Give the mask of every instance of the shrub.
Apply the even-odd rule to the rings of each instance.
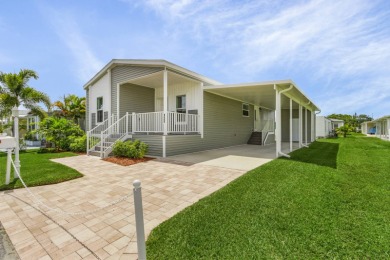
[[[148,150],[148,145],[138,140],[133,141],[135,142],[129,141],[119,141],[115,142],[114,146],[113,147],[113,154],[116,156],[122,157],[137,158],[143,158],[147,152]]]
[[[77,125],[73,122],[64,118],[49,117],[44,119],[44,120],[40,122],[40,127],[37,131],[40,135],[45,137],[46,141],[54,144],[55,148],[58,150],[69,150],[72,138],[81,137],[85,134],[83,130]]]
[[[24,137],[25,140],[34,141],[38,141],[38,139],[37,139],[35,131],[33,132],[34,131],[30,131],[26,132],[26,133]]]
[[[82,135],[84,136],[78,137],[71,136],[69,137],[70,143],[69,147],[70,151],[75,152],[86,152],[86,148],[87,140],[86,135]]]
[[[54,148],[40,148],[37,153],[53,153],[58,151]]]

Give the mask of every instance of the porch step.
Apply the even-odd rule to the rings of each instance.
[[[247,144],[258,145],[262,145],[262,132],[252,132],[251,136],[247,143]]]
[[[98,151],[89,151],[89,154],[87,155],[94,156],[100,157],[100,152]]]

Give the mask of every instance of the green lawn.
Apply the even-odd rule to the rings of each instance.
[[[50,161],[50,159],[74,156],[77,155],[69,152],[53,153],[42,153],[44,154],[37,153],[37,150],[28,150],[28,151],[20,153],[21,169],[21,175],[27,186],[37,186],[57,183],[81,177],[84,176],[77,171],[61,164]],[[5,185],[6,159],[6,153],[0,152],[0,191],[23,187],[19,179],[12,181],[13,175],[11,173],[11,182],[9,185]]]
[[[278,159],[249,172],[232,183],[179,213],[153,230],[147,241],[147,255],[149,259],[313,259],[390,259],[390,142],[355,135],[345,138],[320,140],[305,148],[292,153],[291,159]]]

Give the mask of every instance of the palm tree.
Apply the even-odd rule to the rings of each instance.
[[[79,97],[73,94],[69,95],[65,97],[64,95],[63,101],[58,101],[54,102],[53,106],[58,108],[58,110],[54,112],[59,116],[67,118],[72,120],[76,123],[80,123],[80,119],[84,119],[85,118],[86,106],[86,98],[84,97]]]
[[[13,107],[18,107],[22,105],[33,113],[41,117],[44,117],[45,113],[41,107],[37,104],[42,103],[49,109],[51,104],[48,96],[44,93],[34,89],[28,85],[28,81],[32,78],[34,79],[38,79],[38,75],[35,71],[26,69],[21,69],[19,73],[6,73],[0,72],[0,116],[9,116],[11,113]]]

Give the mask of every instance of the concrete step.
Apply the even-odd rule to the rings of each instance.
[[[93,156],[101,157],[100,156],[100,152],[98,151],[90,151],[88,155]]]

